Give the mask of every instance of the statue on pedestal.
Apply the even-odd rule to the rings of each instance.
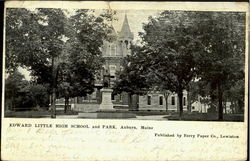
[[[105,88],[109,88],[110,86],[110,74],[108,69],[104,69],[103,78],[103,87]]]

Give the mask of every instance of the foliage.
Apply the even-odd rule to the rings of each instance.
[[[155,79],[155,83],[160,87],[165,90],[170,90],[170,91],[178,94],[179,100],[179,107],[180,117],[181,119],[183,108],[182,100],[183,94],[183,90],[188,88],[189,83],[196,76],[196,72],[195,68],[196,64],[195,59],[195,54],[205,52],[204,48],[200,41],[195,39],[192,31],[197,28],[188,24],[193,22],[192,18],[194,13],[190,12],[185,12],[177,11],[173,12],[167,11],[163,11],[157,18],[149,17],[149,24],[144,24],[143,28],[145,32],[141,34],[143,44],[146,49],[147,57],[147,66],[153,75],[151,78]]]
[[[95,76],[102,67],[103,59],[101,55],[101,50],[100,50],[104,40],[108,38],[106,34],[110,32],[110,27],[104,23],[105,18],[107,18],[109,14],[108,13],[101,15],[97,17],[91,14],[91,11],[85,10],[80,9],[75,11],[75,14],[68,18],[65,27],[65,35],[68,39],[65,44],[65,48],[60,56],[60,61],[58,77],[59,96],[63,96],[70,95],[70,97],[81,96],[86,96],[94,91],[94,84]]]
[[[147,60],[142,50],[143,49],[138,46],[133,45],[131,46],[132,54],[127,56],[123,61],[122,63],[123,69],[122,71],[118,73],[118,78],[115,84],[114,89],[114,93],[128,92],[132,95],[135,94],[139,94],[139,95],[147,93],[147,92],[151,86],[149,80],[146,79],[147,72],[146,68],[140,65],[144,64]]]
[[[230,101],[232,103],[231,108],[234,114],[235,113],[240,113],[244,112],[244,97],[245,99],[244,92],[244,81],[242,80],[238,80],[240,81],[235,82],[235,84],[229,88],[229,89],[225,91],[223,97],[226,101]]]
[[[71,96],[84,96],[89,93],[93,92],[95,74],[101,67],[102,60],[100,47],[102,46],[103,40],[108,38],[106,33],[110,32],[110,27],[104,23],[105,19],[109,20],[113,17],[107,11],[96,17],[88,10],[75,10],[74,15],[66,16],[67,11],[60,9],[39,8],[34,10],[24,9],[15,9],[7,9],[6,24],[6,71],[10,73],[16,70],[19,65],[31,71],[31,75],[36,78],[34,80],[39,84],[49,84],[53,94],[52,100],[55,100],[55,93],[57,88],[58,97],[65,96],[65,92]],[[55,101],[52,101],[53,106]]]
[[[199,23],[199,27],[201,32],[199,38],[203,43],[206,47],[206,53],[200,53],[197,57],[197,61],[198,63],[197,68],[199,72],[199,76],[201,80],[206,82],[210,84],[211,95],[212,99],[215,97],[218,99],[218,105],[219,119],[222,120],[223,118],[223,108],[222,104],[223,100],[223,93],[227,90],[234,86],[240,80],[244,80],[244,64],[245,42],[245,17],[244,13],[236,13],[232,12],[228,13],[216,13],[210,14],[206,13],[206,19],[204,19],[204,23]]]
[[[51,83],[51,58],[56,56],[60,54],[63,43],[61,39],[63,32],[63,23],[65,18],[63,12],[59,9],[37,9],[36,11],[32,11],[25,9],[17,9],[11,8],[7,9],[6,24],[6,67],[7,71],[12,71],[16,69],[16,67],[21,66],[25,67],[31,71],[33,76],[36,76],[39,83]]]
[[[219,119],[222,119],[222,97],[224,91],[236,86],[237,82],[244,79],[244,62],[245,40],[245,17],[244,13],[236,13],[232,12],[228,13],[220,12],[197,12],[175,11],[163,11],[158,17],[149,17],[149,22],[143,26],[144,32],[140,33],[142,40],[142,46],[139,46],[140,49],[133,49],[136,54],[132,55],[131,59],[135,59],[136,67],[131,68],[132,72],[125,71],[122,76],[124,82],[123,86],[124,90],[137,91],[137,86],[134,87],[127,83],[126,78],[134,79],[141,75],[144,77],[143,83],[155,86],[160,89],[169,90],[178,94],[179,100],[180,119],[182,114],[182,98],[184,89],[196,90],[196,93],[205,96],[211,96],[212,105],[216,100],[218,101]],[[143,75],[140,71],[144,71]],[[193,85],[196,89],[192,89]],[[197,82],[192,84],[191,82]]]
[[[5,107],[9,110],[27,110],[32,109],[36,106],[47,107],[49,103],[48,90],[45,85],[36,84],[32,84],[32,83],[25,80],[23,75],[17,71],[13,71],[8,77],[5,81]]]

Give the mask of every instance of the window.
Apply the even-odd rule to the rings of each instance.
[[[195,109],[194,105],[193,107],[192,105],[192,109]]]
[[[163,96],[160,96],[159,99],[159,105],[163,105]]]
[[[173,95],[171,98],[171,104],[174,105],[175,105],[175,97]]]
[[[151,96],[147,96],[147,104],[150,105],[151,105]]]
[[[117,45],[113,44],[111,46],[111,55],[114,56],[116,55],[116,46]]]
[[[186,106],[186,97],[183,97],[183,106]]]

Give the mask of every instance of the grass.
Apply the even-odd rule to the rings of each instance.
[[[5,112],[5,117],[25,118],[46,118],[50,117],[51,113],[50,111],[46,110],[35,111],[31,110],[32,111],[13,111]],[[138,116],[142,116],[159,115],[165,115],[169,114],[165,111],[131,111],[120,110],[116,111],[108,111],[108,113],[123,113],[134,114]],[[76,111],[70,111],[66,113],[65,114],[63,110],[57,110],[56,115],[78,115],[78,112]],[[106,112],[101,112],[104,113]]]
[[[38,111],[11,111],[5,112],[5,117],[24,118],[49,118],[51,114],[51,112],[47,110],[40,110]],[[129,111],[119,110],[117,111],[109,111],[109,113],[123,113],[134,114],[138,116],[142,116],[159,115],[169,115],[164,117],[165,118],[169,120],[179,120],[179,116],[177,112],[171,113],[169,113],[165,111]],[[212,114],[213,113],[183,113],[182,121],[218,121],[218,118],[216,113]],[[223,121],[234,121],[243,122],[244,120],[244,115],[242,114],[224,114],[224,118]],[[70,111],[66,113],[65,114],[63,110],[57,110],[56,115],[78,115],[78,111]],[[104,113],[106,112],[101,112]]]
[[[51,111],[47,110],[43,110],[41,111],[13,111],[5,112],[5,117],[9,117],[22,118],[46,118],[50,117],[51,113]],[[63,110],[57,110],[56,113],[56,115],[78,115],[78,112],[74,111],[70,111],[66,113],[65,114]]]
[[[182,117],[182,121],[218,121],[218,118],[217,113],[192,113],[190,114],[184,113]],[[244,120],[244,115],[242,114],[224,114],[223,117],[223,121],[230,121],[243,122]],[[164,118],[167,118],[169,120],[179,120],[179,115],[176,113],[173,114]]]
[[[169,113],[165,111],[131,111],[121,110],[117,110],[115,111],[106,111],[109,113],[129,113],[136,114],[138,116],[143,116],[158,115],[168,115]],[[105,111],[100,112],[103,113],[105,113]],[[98,113],[100,113],[99,111]]]
[[[138,116],[143,116],[158,115],[168,115],[169,113],[165,111],[131,111],[131,113],[133,113],[137,115]]]

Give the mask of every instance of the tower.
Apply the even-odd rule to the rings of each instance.
[[[126,13],[125,16],[121,30],[118,34],[118,40],[121,45],[121,49],[123,57],[124,57],[131,54],[131,50],[130,49],[131,43],[134,37],[133,33],[131,32],[127,17]]]
[[[103,65],[103,69],[100,73],[100,80],[96,81],[99,86],[96,93],[96,98],[100,98],[100,88],[104,85],[101,85],[103,81],[103,76],[104,72],[102,72],[107,70],[107,71],[110,77],[110,84],[111,88],[112,88],[118,75],[117,75],[122,69],[122,61],[126,56],[131,54],[130,46],[134,36],[130,29],[130,27],[128,21],[127,15],[125,15],[122,26],[120,32],[116,32],[114,28],[111,23],[111,30],[108,34],[108,40],[103,41],[102,52],[102,57],[103,57],[105,61]],[[112,94],[112,102],[117,105],[118,104],[127,106],[129,101],[128,100],[128,94],[125,92],[121,94]]]
[[[117,71],[120,71],[122,67],[121,66],[121,62],[124,57],[131,54],[131,50],[130,49],[131,43],[134,37],[133,33],[131,32],[126,13],[125,15],[122,26],[121,31],[117,33],[116,32],[113,26],[111,24],[111,30],[108,36],[110,37],[108,41],[104,41],[104,43],[102,49],[102,55],[105,60],[104,66],[103,64],[104,69],[107,69],[112,77],[112,80],[115,79]],[[113,82],[115,81],[111,81],[111,84],[115,83]]]

